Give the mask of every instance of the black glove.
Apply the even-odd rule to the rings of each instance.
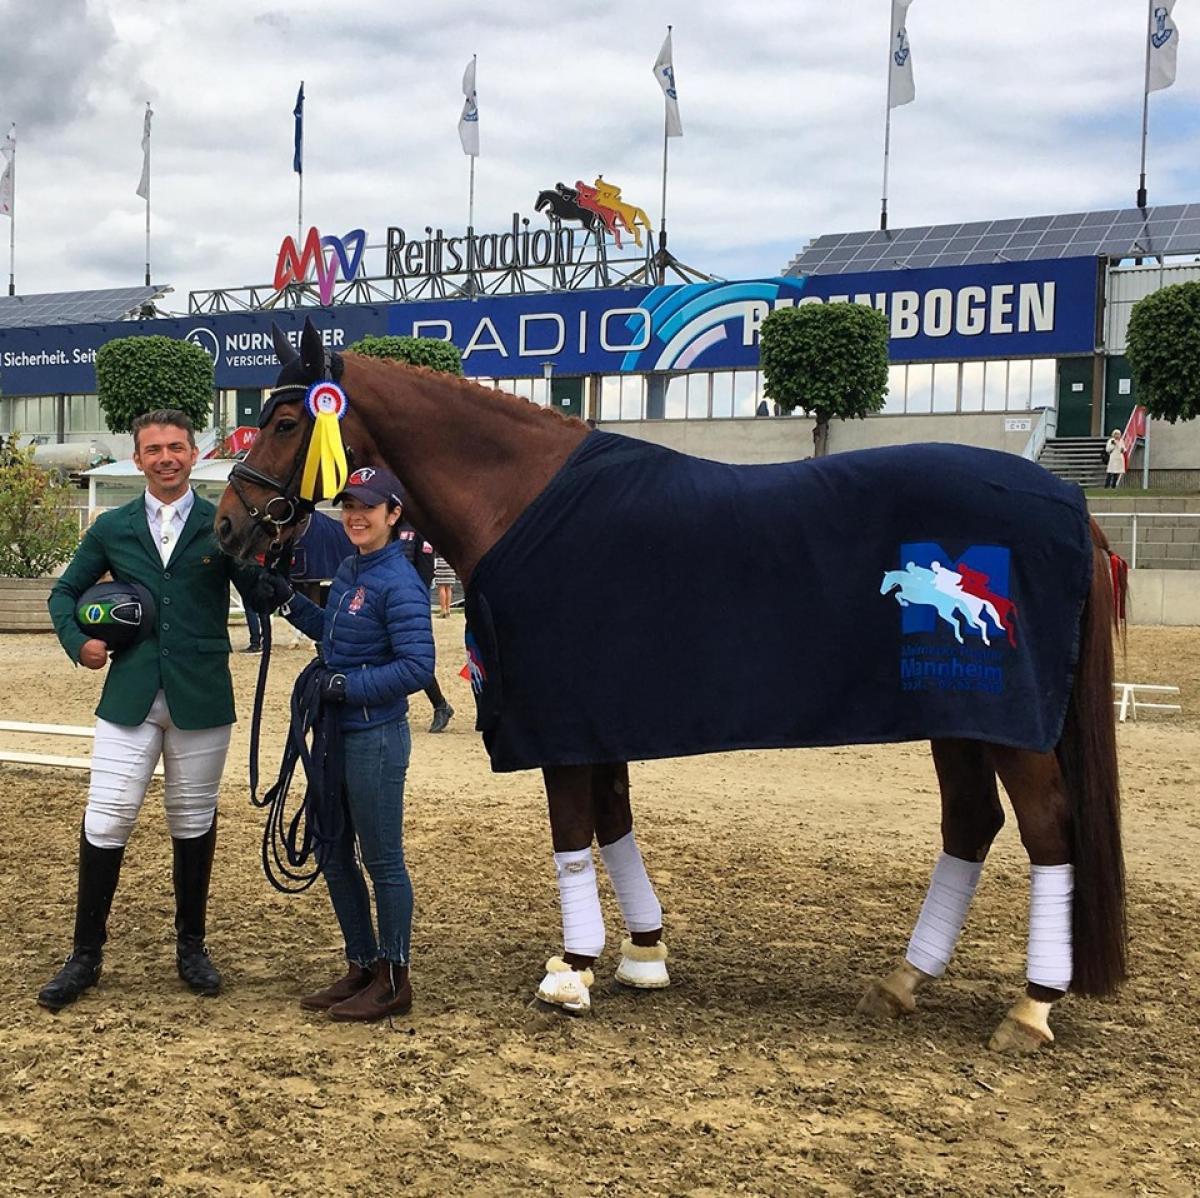
[[[322,674],[321,695],[323,703],[330,704],[340,704],[346,702],[347,692],[347,680],[345,674],[326,669]]]
[[[249,596],[250,602],[255,611],[264,615],[268,615],[289,602],[294,596],[294,589],[287,579],[273,571],[263,570],[254,581]]]

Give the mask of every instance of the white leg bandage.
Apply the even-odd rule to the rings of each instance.
[[[906,952],[907,963],[929,976],[938,977],[943,975],[955,949],[982,871],[982,862],[970,862],[950,856],[943,852],[939,856],[923,906]]]
[[[1074,866],[1068,864],[1055,866],[1030,865],[1030,912],[1027,963],[1028,982],[1051,989],[1065,991],[1069,989],[1073,974],[1072,937],[1072,909],[1074,882]]]
[[[640,851],[631,831],[615,842],[600,847],[600,852],[629,932],[654,932],[662,927],[662,909],[647,874]]]
[[[577,851],[555,853],[554,857],[562,911],[564,952],[586,957],[598,957],[603,949],[605,941],[605,933],[591,848]]]

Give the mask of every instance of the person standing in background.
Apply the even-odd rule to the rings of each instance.
[[[397,527],[397,538],[405,555],[413,565],[428,594],[435,574],[435,553],[431,544],[408,522],[403,517]],[[455,711],[444,695],[435,674],[429,687],[423,691],[433,707],[433,716],[429,731],[434,734],[444,731]]]

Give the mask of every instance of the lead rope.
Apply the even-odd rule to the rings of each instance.
[[[265,876],[277,890],[295,894],[310,887],[322,871],[326,850],[343,836],[348,818],[342,794],[342,739],[337,709],[321,702],[323,661],[317,656],[299,673],[291,699],[291,719],[278,779],[262,798],[253,800],[256,806],[267,808],[261,856]],[[302,766],[306,780],[305,796],[289,819],[286,803],[297,763]]]

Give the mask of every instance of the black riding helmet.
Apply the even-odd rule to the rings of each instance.
[[[119,652],[141,642],[152,634],[156,623],[156,607],[152,596],[147,588],[140,583],[114,581],[95,585],[84,592],[77,601],[75,611],[76,623],[85,634],[104,643],[110,651]]]

